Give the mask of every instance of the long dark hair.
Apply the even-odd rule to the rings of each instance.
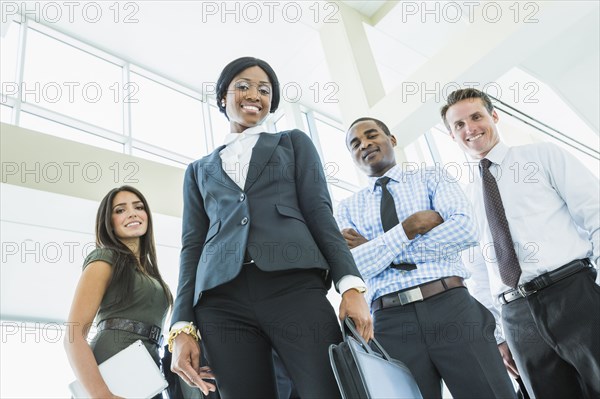
[[[157,263],[151,211],[145,198],[140,191],[130,186],[125,185],[113,189],[102,199],[98,210],[96,220],[96,247],[112,250],[115,255],[110,285],[115,287],[117,292],[117,300],[111,307],[121,304],[129,300],[133,292],[134,275],[135,269],[139,265],[146,274],[154,278],[160,283],[167,298],[170,307],[173,303],[172,294],[160,274]],[[124,191],[135,194],[142,202],[147,215],[147,229],[145,234],[140,237],[139,250],[140,255],[139,262],[135,254],[115,235],[112,224],[113,201],[115,196]]]

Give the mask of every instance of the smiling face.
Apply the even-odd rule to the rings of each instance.
[[[498,115],[494,109],[490,115],[480,98],[473,98],[460,101],[449,107],[446,113],[446,119],[450,130],[450,134],[453,139],[467,154],[476,159],[483,159],[489,152],[499,141],[499,137],[497,129]]]
[[[117,238],[126,245],[139,243],[139,238],[146,234],[148,226],[148,218],[144,204],[137,195],[128,191],[120,191],[114,197],[112,205],[112,212],[111,219],[112,227]]]
[[[396,145],[396,138],[392,135],[388,136],[377,124],[375,121],[367,120],[354,124],[347,133],[346,138],[346,144],[351,153],[354,163],[365,173],[369,176],[381,176],[391,168],[396,165],[395,155],[393,149]]]
[[[231,132],[240,133],[246,129],[260,124],[268,116],[271,107],[272,89],[271,84],[267,75],[259,66],[254,66],[244,70],[233,78],[228,87],[227,93],[224,97],[226,104],[226,114],[229,119]]]

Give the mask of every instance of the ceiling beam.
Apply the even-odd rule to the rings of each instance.
[[[486,83],[492,83],[501,75],[527,58],[531,53],[554,40],[570,27],[596,8],[594,1],[573,7],[561,2],[540,2],[536,16],[538,23],[515,22],[510,13],[504,12],[505,17],[494,23],[487,22],[481,19],[475,21],[466,29],[454,37],[451,45],[446,46],[431,58],[399,87],[387,95],[369,109],[369,114],[386,122],[397,137],[400,146],[404,146],[417,138],[424,132],[440,121],[439,109],[447,94],[460,86],[479,84],[480,89]],[[353,97],[341,96],[341,108],[351,108],[343,103],[355,101]],[[508,2],[503,7],[511,6]]]
[[[369,21],[371,26],[375,26],[392,10],[401,2],[398,1],[386,1],[373,15],[370,19]]]
[[[321,25],[319,32],[330,74],[339,91],[337,98],[341,99],[339,104],[343,120],[348,121],[361,116],[377,102],[385,96],[385,91],[382,84],[374,57],[364,28],[363,23],[371,23],[368,19],[352,8],[338,1],[339,9],[336,23],[325,23]]]
[[[131,185],[141,190],[152,205],[153,211],[169,216],[182,217],[182,191],[184,170],[179,168],[69,140],[7,124],[0,123],[0,156],[2,160],[1,182],[90,200],[99,201],[112,189],[124,185]]]

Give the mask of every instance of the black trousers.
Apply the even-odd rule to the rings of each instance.
[[[528,392],[532,397],[543,398],[600,398],[600,288],[595,282],[596,270],[588,268],[527,297],[510,302],[502,307],[502,318],[506,338]]]
[[[204,293],[195,309],[196,316],[202,336],[207,359],[215,374],[218,388],[222,398],[277,398],[278,396],[272,349],[275,349],[288,372],[301,398],[339,398],[340,394],[329,363],[328,346],[342,341],[342,335],[336,315],[326,296],[327,290],[320,270],[294,270],[274,272],[264,272],[253,265],[243,266],[242,272],[234,280]]]
[[[491,313],[470,295],[465,288],[455,288],[429,298],[423,301],[379,310],[374,314],[375,336],[391,356],[405,363],[413,374],[424,398],[442,398],[441,380],[443,379],[454,398],[516,398],[516,393],[504,366],[494,337],[495,321]]]

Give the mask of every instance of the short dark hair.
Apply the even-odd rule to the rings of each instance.
[[[234,77],[246,69],[255,66],[260,67],[267,75],[272,86],[272,93],[270,113],[272,113],[276,111],[279,105],[280,99],[279,81],[274,71],[268,63],[260,59],[252,57],[241,57],[229,63],[222,71],[217,81],[216,88],[216,96],[217,106],[222,113],[227,117],[225,107],[220,103],[226,94],[229,86]]]
[[[379,120],[375,118],[369,117],[362,117],[355,120],[355,121],[351,123],[347,130],[348,131],[355,125],[360,122],[367,121],[372,121],[377,124],[378,127],[382,129],[382,130],[386,135],[391,136],[391,133],[389,129],[386,124]]]
[[[441,109],[441,116],[446,127],[451,130],[446,118],[446,114],[449,108],[453,105],[463,100],[468,99],[473,99],[478,98],[482,100],[483,104],[490,115],[491,115],[494,109],[493,105],[489,96],[484,92],[474,88],[467,88],[454,91],[448,96],[446,103]]]

